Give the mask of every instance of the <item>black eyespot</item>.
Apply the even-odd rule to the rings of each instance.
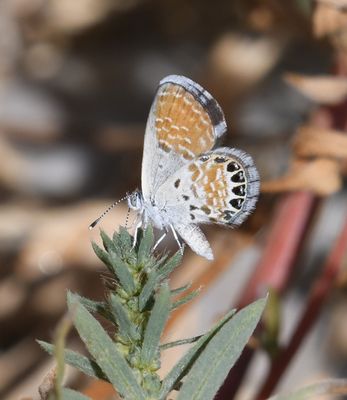
[[[190,205],[190,210],[192,211],[197,209],[199,207],[193,206],[195,205]]]
[[[234,174],[231,178],[232,181],[236,183],[240,183],[245,182],[245,180],[244,173],[241,171],[236,174]]]
[[[227,171],[230,172],[234,172],[240,169],[240,166],[235,162],[230,162],[227,167]]]
[[[245,190],[246,186],[245,185],[242,185],[235,187],[232,189],[233,193],[239,196],[244,196],[245,194]]]
[[[180,184],[180,179],[177,179],[174,184],[175,187],[178,188]]]
[[[223,157],[219,156],[220,157],[217,157],[213,160],[217,163],[223,163],[227,160]]]
[[[243,199],[238,198],[236,199],[234,199],[230,200],[229,204],[234,208],[240,210],[242,206],[243,201],[241,200]]]
[[[209,160],[209,156],[205,155],[204,155],[200,157],[199,156],[199,160],[203,162],[205,162]]]
[[[196,219],[194,218],[196,217],[192,214],[190,214],[191,221],[192,220]]]
[[[189,200],[189,196],[185,195],[182,196],[185,201],[188,201]]]

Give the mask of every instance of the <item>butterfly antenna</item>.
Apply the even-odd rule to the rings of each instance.
[[[129,227],[128,226],[129,217],[130,213],[130,209],[128,206],[128,209],[125,222],[125,228]]]
[[[116,201],[107,208],[96,220],[89,225],[89,228],[90,230],[94,228],[105,215],[117,205],[121,202],[127,199],[129,197],[128,195]]]

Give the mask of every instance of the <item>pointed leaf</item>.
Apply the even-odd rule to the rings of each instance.
[[[94,378],[101,379],[108,381],[107,377],[104,374],[96,362],[78,353],[71,350],[64,350],[64,361],[71,366],[76,368],[85,374]],[[37,340],[38,344],[46,351],[51,355],[54,355],[55,346],[49,343],[43,341]]]
[[[117,324],[119,330],[118,334],[131,341],[140,340],[140,334],[136,326],[129,318],[126,310],[122,304],[119,298],[115,293],[111,293],[109,298],[109,302],[112,312],[114,316],[114,319]]]
[[[102,249],[93,241],[92,242],[92,246],[94,251],[97,256],[106,266],[111,272],[113,272],[113,268],[112,268],[108,253],[106,252]]]
[[[160,338],[169,315],[170,309],[170,292],[167,282],[161,286],[161,287],[156,297],[154,305],[152,310],[145,330],[142,350],[141,353],[141,357],[142,361],[148,365],[154,360],[158,353]]]
[[[117,249],[114,243],[111,238],[107,235],[105,231],[101,230],[100,231],[100,235],[105,249],[109,254],[112,250],[112,252],[117,252]]]
[[[160,346],[161,351],[162,350],[165,350],[170,348],[182,345],[194,343],[203,337],[203,335],[198,335],[200,336],[197,336],[190,338],[178,340],[171,342],[166,343]]]
[[[117,254],[112,251],[111,250],[109,254],[110,256],[110,260],[115,273],[122,287],[128,294],[132,294],[135,290],[135,286],[133,278],[128,266]]]
[[[146,306],[149,299],[152,295],[156,287],[162,280],[166,279],[175,268],[180,264],[182,257],[181,252],[177,251],[164,265],[159,268],[154,270],[149,274],[148,279],[141,292],[139,298],[139,307],[142,312]]]
[[[199,295],[200,291],[200,288],[196,290],[189,293],[178,300],[172,304],[171,309],[172,310],[174,310],[194,299],[195,297]]]
[[[164,265],[160,266],[160,267],[157,272],[162,280],[167,278],[174,269],[179,266],[182,260],[182,255],[181,250],[179,250],[167,261],[166,261]]]
[[[171,290],[171,296],[175,296],[186,291],[187,290],[192,286],[192,283],[189,283],[181,287],[179,287],[175,289]]]
[[[128,231],[125,227],[121,226],[120,225],[119,232],[117,233],[115,232],[113,236],[113,241],[116,246],[122,249],[130,249],[132,246],[132,238]]]
[[[98,364],[109,380],[116,389],[123,397],[126,395],[128,399],[140,400],[145,399],[145,395],[140,387],[132,370],[121,353],[117,349],[115,344],[104,330],[100,324],[72,294],[68,294],[68,307],[75,317],[74,322],[76,328],[82,340],[86,345],[90,353]]]
[[[144,263],[150,254],[152,248],[154,243],[154,237],[153,228],[151,225],[147,225],[149,226],[143,231],[143,235],[141,239],[140,240],[138,251],[138,263],[140,264]]]
[[[99,301],[94,301],[80,295],[76,294],[73,295],[78,299],[78,301],[86,307],[88,311],[93,313],[97,313],[101,315],[107,319],[110,319],[110,314],[108,310],[107,309],[107,305],[105,302]]]
[[[189,369],[206,345],[222,327],[225,324],[232,318],[236,311],[234,309],[229,312],[208,332],[199,339],[196,343],[176,364],[163,380],[161,389],[159,397],[159,400],[165,400],[169,393],[186,374]]]
[[[114,233],[113,238],[113,242],[117,250],[116,253],[120,255],[123,260],[125,260],[130,263],[136,263],[137,261],[137,255],[135,249],[134,247],[133,249],[133,239],[126,228],[121,226],[118,233],[116,232]]]
[[[63,388],[62,391],[62,400],[90,400],[92,399],[88,397],[81,393],[71,389],[67,388]]]
[[[197,359],[186,377],[178,396],[177,400],[206,400],[213,399],[217,391],[224,381],[230,370],[242,352],[255,328],[258,323],[266,303],[266,299],[261,299],[244,308],[235,315],[231,320],[227,322],[211,340]]]

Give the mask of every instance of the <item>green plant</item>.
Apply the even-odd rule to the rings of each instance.
[[[68,293],[68,308],[74,324],[91,357],[86,357],[70,350],[60,350],[66,362],[88,375],[105,380],[111,383],[122,399],[130,400],[165,400],[173,390],[178,390],[178,400],[207,400],[213,398],[246,345],[256,326],[265,307],[266,299],[260,299],[238,312],[232,310],[205,335],[160,345],[160,339],[170,313],[196,296],[198,291],[187,293],[189,285],[173,290],[169,288],[169,274],[180,265],[182,256],[179,251],[170,258],[166,255],[159,257],[153,253],[154,238],[152,226],[140,233],[136,247],[132,246],[132,238],[124,227],[111,238],[101,231],[101,236],[104,249],[93,243],[94,251],[107,267],[110,274],[107,284],[107,293],[104,301],[93,301],[75,294]],[[166,376],[162,381],[159,377],[158,372],[160,366],[161,352],[168,348],[191,342],[191,347]],[[61,399],[83,398],[79,393],[63,388],[54,391],[52,398]],[[114,329],[110,337],[93,314],[101,316],[109,322]],[[40,345],[47,351],[52,354],[58,350],[55,346],[39,340]],[[181,294],[179,300],[174,299]]]

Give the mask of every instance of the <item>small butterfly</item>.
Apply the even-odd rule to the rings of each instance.
[[[145,133],[142,167],[142,191],[135,191],[128,198],[129,207],[138,212],[139,218],[135,235],[140,227],[151,223],[156,227],[166,231],[170,228],[181,248],[177,233],[188,244],[193,251],[210,260],[214,258],[209,243],[198,225],[213,223],[228,226],[238,226],[244,221],[254,208],[259,194],[259,176],[251,156],[240,150],[226,147],[214,148],[216,141],[226,132],[226,123],[222,110],[214,98],[198,84],[183,76],[171,75],[160,81],[158,90],[151,107]]]

